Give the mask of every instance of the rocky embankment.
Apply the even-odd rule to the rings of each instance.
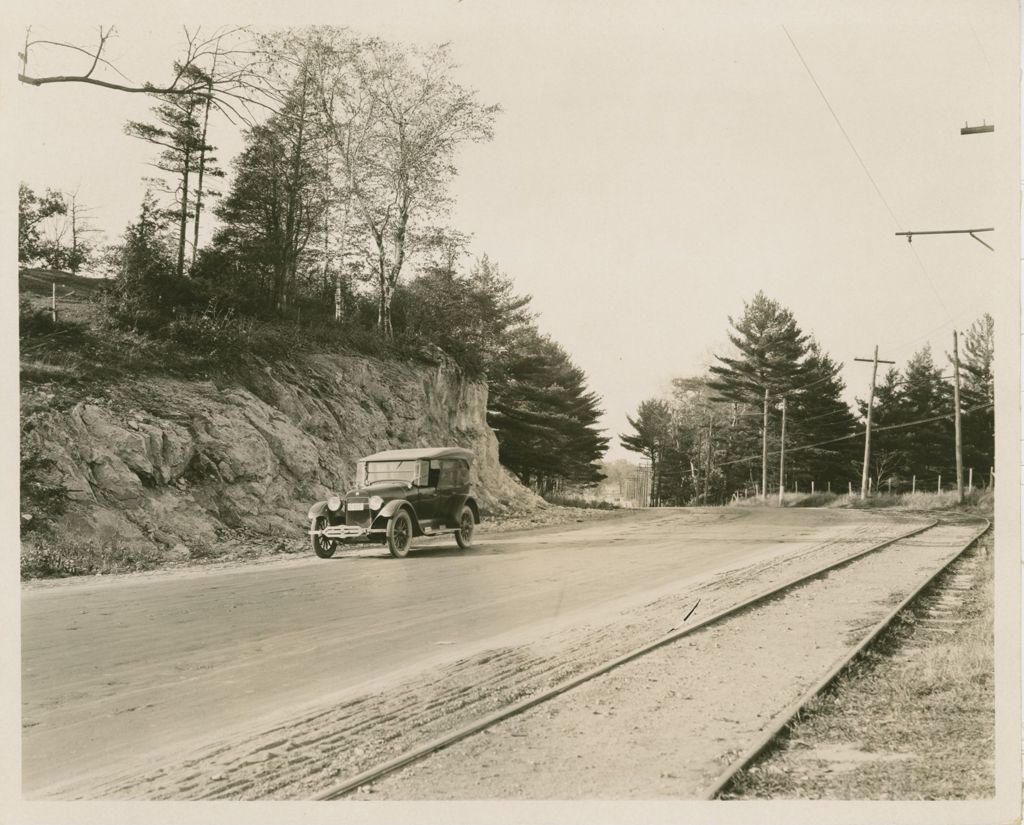
[[[22,389],[22,452],[43,459],[35,473],[42,485],[63,492],[64,511],[47,531],[101,543],[116,541],[171,551],[209,545],[236,531],[273,537],[299,537],[305,528],[305,512],[311,503],[350,486],[358,458],[381,449],[459,444],[474,451],[473,481],[481,506],[492,515],[515,514],[544,504],[499,465],[497,440],[485,420],[487,385],[469,380],[455,367],[386,362],[362,355],[306,355],[292,364],[250,362],[225,377],[201,381],[145,375],[132,382],[119,382],[74,402],[64,398],[57,387],[36,384]],[[25,497],[23,511],[33,506]]]

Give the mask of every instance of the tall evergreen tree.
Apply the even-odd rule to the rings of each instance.
[[[213,244],[220,269],[232,271],[258,293],[263,306],[279,313],[295,300],[304,267],[311,269],[318,250],[313,242],[324,230],[323,213],[330,208],[329,191],[324,187],[323,174],[325,145],[318,138],[308,75],[300,74],[280,111],[264,123],[247,130],[245,149],[235,162],[235,175],[230,191],[214,211],[223,223],[214,236]],[[319,282],[321,268],[310,274]]]
[[[501,463],[517,475],[523,483],[547,493],[558,480],[576,484],[596,483],[602,477],[595,463],[604,454],[608,441],[596,425],[602,413],[599,397],[586,389],[586,377],[557,343],[528,325],[517,332],[512,343],[492,370],[489,379],[488,422],[495,429],[499,442]]]
[[[985,313],[966,331],[962,339],[961,366],[961,401],[964,412],[962,423],[964,465],[974,469],[976,479],[984,478],[994,466],[995,450],[995,428],[994,411],[995,391],[994,368],[994,322],[991,314]]]
[[[905,446],[910,467],[920,476],[929,477],[940,475],[952,480],[955,464],[953,422],[952,388],[933,359],[930,345],[926,345],[909,360],[905,372],[905,382],[901,395],[902,412],[907,423],[944,415],[940,420],[915,424],[901,431],[900,440]]]
[[[665,493],[663,489],[663,469],[666,458],[673,458],[674,429],[672,411],[668,403],[662,399],[653,398],[640,402],[635,418],[627,415],[627,421],[635,432],[618,436],[623,447],[646,457],[651,464],[650,506],[659,506]]]
[[[934,362],[929,344],[909,359],[902,377],[896,369],[889,370],[883,382],[876,389],[872,420],[872,457],[870,471],[876,490],[891,477],[904,487],[916,475],[918,489],[923,489],[940,475],[949,480],[954,477],[955,457],[954,447],[952,386]],[[866,412],[866,400],[857,399],[863,417]]]
[[[809,349],[809,337],[801,331],[791,311],[759,291],[750,302],[745,304],[743,315],[738,319],[728,318],[733,329],[728,335],[737,352],[735,356],[715,356],[720,363],[709,367],[713,379],[708,383],[720,399],[738,403],[740,409],[734,419],[732,439],[745,448],[752,460],[739,471],[748,473],[761,462],[754,456],[761,451],[764,430],[762,412],[766,393],[768,398],[769,419],[766,438],[769,453],[778,449],[779,417],[778,411],[781,397],[808,383],[808,369],[805,362]],[[777,462],[768,461],[767,484],[777,483]]]
[[[835,362],[815,341],[811,340],[808,347],[808,355],[803,365],[804,375],[802,387],[787,395],[787,444],[798,447],[790,452],[786,464],[787,481],[801,481],[804,489],[809,489],[810,481],[816,481],[822,487],[831,480],[840,487],[855,475],[857,445],[851,437],[857,430],[853,412],[841,398],[846,386],[840,376],[842,365]]]
[[[169,176],[172,182],[166,189],[175,197],[176,207],[171,210],[178,228],[176,274],[181,278],[185,272],[185,256],[190,218],[196,215],[197,188],[196,179],[204,174],[219,174],[207,153],[214,148],[205,143],[204,113],[208,110],[208,98],[200,93],[163,96],[161,103],[152,109],[156,124],[130,120],[125,128],[126,133],[160,147],[160,152],[152,165]],[[198,84],[206,84],[209,78],[194,65],[178,67],[183,72],[191,72]]]
[[[804,370],[802,362],[808,351],[808,337],[799,328],[791,312],[759,291],[751,302],[744,304],[744,314],[737,320],[729,317],[733,330],[727,335],[739,353],[736,357],[715,356],[721,363],[710,367],[714,379],[709,383],[721,398],[746,404],[759,405],[766,389],[771,397],[792,389],[800,383]]]

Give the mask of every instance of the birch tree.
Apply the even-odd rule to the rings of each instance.
[[[393,337],[391,306],[405,266],[425,243],[429,229],[450,206],[449,185],[456,172],[454,156],[461,143],[490,140],[498,107],[480,104],[475,93],[451,79],[455,66],[445,46],[424,51],[395,45],[376,39],[357,41],[333,31],[320,33],[318,74],[324,121],[339,158],[344,206],[342,232],[355,231],[351,243],[361,251],[372,275],[378,303],[378,329],[387,338]]]

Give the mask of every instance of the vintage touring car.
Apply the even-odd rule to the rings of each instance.
[[[331,558],[340,544],[355,542],[378,542],[387,546],[393,556],[400,558],[407,556],[413,538],[452,533],[459,547],[465,549],[471,547],[475,525],[481,522],[477,503],[470,493],[469,470],[473,455],[470,450],[454,447],[390,450],[365,457],[357,463],[356,487],[343,496],[335,495],[312,506],[309,511],[311,542],[316,555],[322,558]]]

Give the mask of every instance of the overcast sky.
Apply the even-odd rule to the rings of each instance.
[[[569,351],[605,403],[604,427],[615,437],[640,401],[662,392],[672,377],[699,374],[727,347],[727,323],[759,289],[791,308],[799,321],[845,369],[850,391],[864,396],[871,366],[852,363],[880,344],[880,356],[902,363],[928,340],[942,359],[955,325],[962,330],[983,312],[1017,311],[994,297],[998,276],[1016,278],[1016,52],[1015,5],[1009,2],[794,3],[494,1],[339,2],[320,8],[284,9],[280,3],[180,4],[149,14],[108,12],[121,33],[109,56],[134,80],[163,78],[181,43],[180,24],[204,21],[263,24],[331,23],[405,42],[451,42],[461,82],[478,90],[481,100],[502,105],[493,142],[467,148],[460,156],[452,225],[472,235],[472,254],[488,253],[534,301],[540,325]],[[127,119],[145,119],[151,100],[77,85],[30,88],[5,78],[1,87],[15,116],[17,175],[35,188],[76,189],[112,239],[137,212],[152,149],[122,132]],[[34,34],[59,39],[89,38],[89,27],[34,11]],[[910,246],[894,231],[989,227],[994,254],[966,236],[919,237]],[[213,139],[225,161],[241,146],[235,128],[220,122]],[[961,137],[961,125],[996,122],[994,134]],[[8,24],[9,60],[24,30]],[[627,456],[614,437],[609,457]]]

